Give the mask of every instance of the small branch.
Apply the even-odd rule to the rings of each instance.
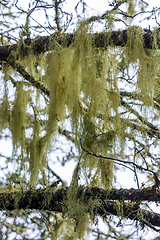
[[[159,135],[159,129],[151,123],[146,120],[135,110],[128,104],[124,101],[121,99],[121,105],[128,109],[131,113],[135,115],[143,124],[148,126],[149,127],[151,132],[153,132],[153,134]],[[142,127],[143,129],[143,126]]]
[[[83,149],[82,143],[80,138],[80,143],[82,150],[84,150],[87,154],[97,157],[95,158],[99,158],[109,160],[116,162],[127,164],[129,164],[133,166],[142,171],[142,170],[150,173],[154,175],[153,176],[157,175],[154,171],[150,170],[147,168],[145,168],[133,162],[129,161],[122,160],[115,158],[109,157],[105,157],[100,154],[98,155],[91,150],[91,152],[90,152],[84,148]]]
[[[34,77],[29,74],[21,64],[12,59],[12,57],[8,58],[8,61],[7,61],[10,66],[11,66],[21,74],[24,78],[24,79],[28,81],[34,86],[38,89],[42,91],[43,93],[49,97],[49,89],[45,87],[42,83],[34,79]]]
[[[59,175],[55,173],[56,172],[52,170],[49,166],[48,161],[47,163],[47,166],[48,170],[53,174],[51,175],[55,176],[58,180],[59,181],[63,184],[62,185],[65,183],[63,181]]]
[[[59,128],[59,134],[60,134],[66,137],[66,138],[74,143],[75,143],[75,138],[71,135],[73,135],[70,131],[64,130],[60,127]]]

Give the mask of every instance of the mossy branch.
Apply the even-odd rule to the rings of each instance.
[[[72,44],[74,43],[76,34],[77,33],[71,34],[63,33],[65,34],[56,34],[49,36],[37,37],[34,39],[28,39],[24,40],[25,46],[26,44],[24,55],[24,57],[28,55],[31,51],[32,49],[32,53],[36,55],[42,53],[47,52],[51,47],[53,41],[57,41],[55,42],[63,47],[68,47]],[[92,40],[94,47],[99,48],[105,48],[110,45],[115,46],[125,46],[127,42],[127,29],[126,29],[122,31],[120,31],[104,32],[92,34]],[[7,59],[12,51],[16,51],[18,48],[18,42],[17,44],[0,46],[0,61],[7,61]],[[154,32],[145,29],[143,37],[144,41],[144,47],[147,48],[151,49],[153,45],[154,40],[153,36]],[[160,31],[159,27],[156,31],[157,35],[157,48],[160,48],[160,43],[159,39],[158,34]],[[53,43],[53,47],[54,49],[54,45]]]
[[[160,190],[152,188],[136,189],[113,189],[109,190],[101,189],[97,187],[92,187],[90,190],[88,187],[80,186],[77,190],[77,201],[83,195],[84,202],[87,207],[86,210],[86,214],[91,212],[92,215],[98,215],[104,218],[110,215],[122,216],[124,218],[128,218],[139,222],[150,227],[156,231],[160,231],[155,228],[155,226],[160,227],[160,214],[145,210],[142,210],[139,203],[142,201],[152,201],[156,202],[156,203],[160,201]],[[56,190],[54,187],[47,187],[49,188],[39,189],[22,190],[11,193],[0,193],[0,210],[5,210],[28,209],[49,210],[59,212],[64,214],[68,212],[67,203],[67,194],[68,188],[60,188]],[[125,199],[133,202],[131,203],[124,202]]]

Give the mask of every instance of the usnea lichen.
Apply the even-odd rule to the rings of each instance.
[[[143,34],[143,30],[138,27],[130,27],[127,32],[128,40],[122,54],[120,54],[121,50],[115,47],[99,48],[95,48],[92,33],[92,29],[87,22],[83,21],[79,26],[76,32],[74,42],[68,47],[63,47],[54,41],[51,44],[51,49],[45,54],[38,56],[34,56],[33,51],[21,62],[26,70],[34,77],[49,88],[49,101],[46,101],[42,110],[45,116],[45,127],[40,124],[39,116],[30,117],[26,110],[31,97],[33,100],[35,92],[28,94],[23,85],[18,83],[16,87],[15,97],[11,109],[11,115],[10,128],[15,148],[21,147],[26,150],[26,154],[29,162],[29,170],[31,173],[31,183],[37,183],[39,171],[45,169],[47,153],[53,135],[56,135],[59,124],[64,122],[67,115],[71,125],[71,130],[75,137],[75,145],[80,152],[79,138],[81,137],[83,147],[96,153],[109,156],[114,157],[118,146],[122,149],[118,152],[123,153],[125,139],[130,137],[128,130],[129,122],[125,119],[122,120],[121,94],[118,79],[120,70],[126,68],[128,72],[131,67],[136,70],[137,74],[134,82],[135,92],[140,96],[139,100],[143,101],[144,106],[150,106],[153,102],[153,95],[156,90],[158,95],[159,83],[155,81],[158,71],[156,60],[160,57],[149,50],[144,49]],[[92,185],[100,184],[99,178],[103,186],[110,187],[113,179],[113,163],[106,160],[96,159],[84,153],[82,155],[83,160],[81,164],[87,177],[87,171],[92,173],[89,182]],[[30,139],[26,137],[25,129],[27,125],[27,118],[31,121],[31,132]],[[6,96],[3,102],[4,118],[7,119],[7,115],[6,108],[9,108],[9,103]],[[7,66],[4,66],[4,73],[7,80],[12,72]],[[16,54],[21,54],[20,48],[26,47],[24,42],[22,41],[15,56],[15,60],[19,57]],[[37,90],[35,100],[35,106],[40,100],[40,94]],[[26,83],[28,90],[32,84]],[[116,60],[119,53],[121,61]],[[134,127],[131,134],[135,134]],[[121,79],[128,81],[124,77]],[[127,109],[130,111],[131,107]]]

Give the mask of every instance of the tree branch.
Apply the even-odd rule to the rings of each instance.
[[[90,190],[88,187],[80,186],[77,190],[77,195],[76,192],[77,201],[83,197],[84,204],[87,206],[87,212],[92,213],[94,212],[95,216],[99,215],[104,218],[108,215],[113,215],[120,216],[123,218],[128,218],[132,220],[136,220],[143,224],[148,226],[152,228],[153,230],[158,231],[154,226],[160,227],[160,214],[145,210],[141,209],[139,203],[142,201],[152,201],[156,202],[156,203],[160,201],[160,190],[152,188],[136,189],[118,189],[120,190],[113,189],[109,190],[101,189],[97,187],[92,187]],[[32,189],[24,191],[17,191],[10,193],[0,193],[0,210],[7,210],[26,209],[49,210],[58,212],[63,213],[67,213],[67,194],[68,188],[60,188],[56,190],[54,187],[49,187],[42,189]],[[132,202],[123,202],[127,200]]]
[[[32,49],[32,53],[37,54],[43,53],[47,51],[51,48],[51,43],[54,41],[63,47],[69,47],[75,41],[75,37],[76,33],[74,34],[64,34],[56,33],[50,36],[39,37],[34,39],[25,39],[24,41],[26,45],[26,48],[24,52],[24,56],[28,56],[28,55]],[[103,33],[94,33],[93,36],[93,45],[98,48],[101,47],[105,48],[110,45],[120,46],[124,46],[127,42],[127,30],[122,30],[124,31],[115,31]],[[16,51],[18,48],[18,43],[12,45],[0,46],[0,60],[3,61],[7,61],[7,59],[12,51]],[[145,32],[143,36],[144,40],[144,47],[151,49],[152,48],[153,38],[153,32],[145,29]],[[157,39],[157,47],[160,48],[160,42],[158,36]],[[159,28],[155,31],[157,31],[157,35],[159,34],[160,28]]]

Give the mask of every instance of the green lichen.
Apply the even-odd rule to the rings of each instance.
[[[26,111],[27,105],[29,101],[29,92],[24,90],[23,87],[23,83],[21,82],[16,86],[16,90],[15,99],[13,103],[13,105],[11,113],[10,127],[12,135],[13,143],[13,147],[14,145],[17,149],[20,145],[23,149],[25,145],[25,130],[27,118],[26,119],[27,114]]]

